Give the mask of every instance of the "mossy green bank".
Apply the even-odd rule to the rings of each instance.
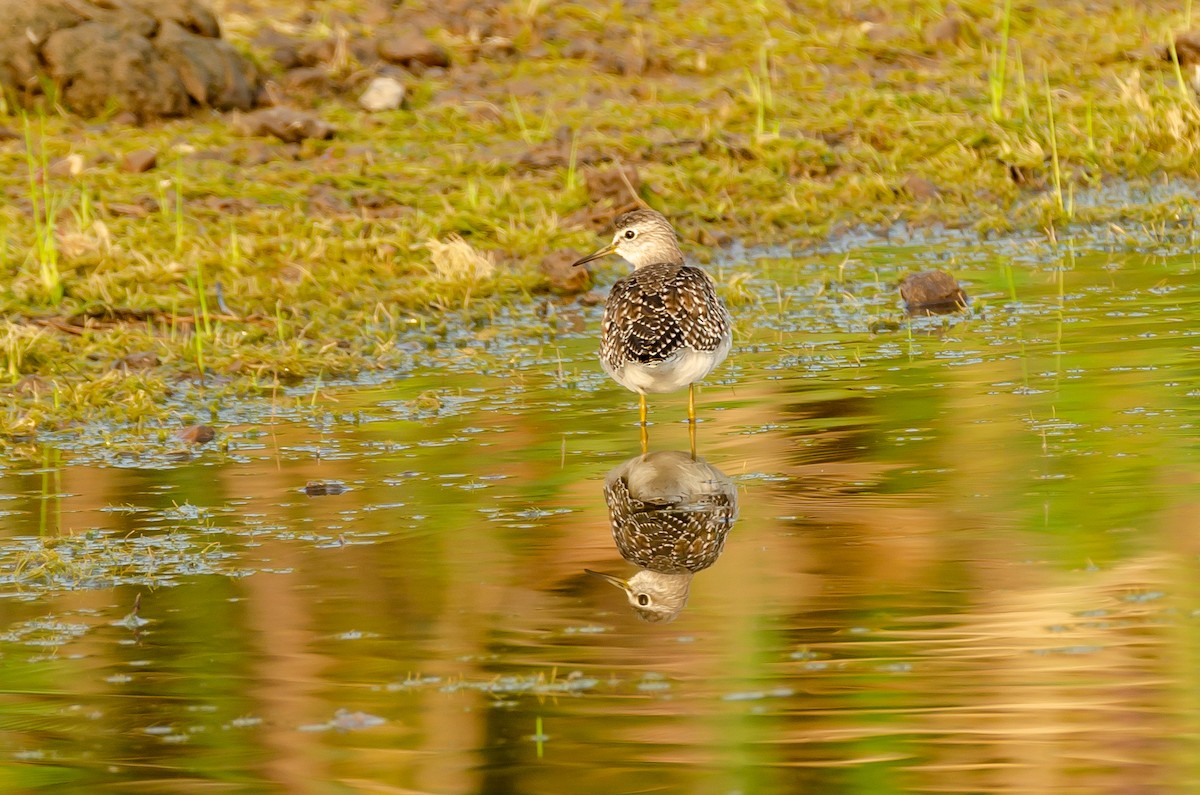
[[[913,2],[882,10],[851,2],[621,3],[522,0],[489,5],[468,25],[440,4],[413,1],[400,7],[452,54],[452,67],[411,76],[403,109],[371,115],[354,102],[369,72],[350,55],[328,65],[333,90],[285,96],[336,126],[334,139],[293,144],[235,136],[227,118],[214,113],[140,127],[72,116],[48,99],[24,115],[10,106],[0,146],[0,269],[0,382],[7,391],[0,429],[10,439],[89,420],[169,426],[219,408],[221,401],[311,379],[396,367],[414,347],[434,346],[450,328],[487,326],[488,317],[550,289],[538,265],[552,252],[594,246],[586,170],[622,164],[636,167],[643,199],[672,218],[698,259],[726,236],[750,244],[814,245],[855,226],[943,224],[981,232],[1036,228],[1053,240],[1076,225],[1114,223],[1155,233],[1193,226],[1191,203],[1174,194],[1138,207],[1081,199],[1108,184],[1195,180],[1200,123],[1189,65],[1162,59],[1174,34],[1190,27],[1185,5],[1162,2]],[[228,38],[271,70],[270,61],[252,42],[270,24],[306,41],[367,35],[358,3],[325,3],[316,19],[297,5],[257,1],[222,14]],[[495,268],[440,268],[429,245],[458,235]],[[119,165],[124,154],[155,149],[157,168],[128,174]]]

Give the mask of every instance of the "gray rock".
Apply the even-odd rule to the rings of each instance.
[[[58,2],[31,2],[27,0],[0,0],[0,31],[5,31],[6,35],[25,39],[39,47],[54,31],[74,26],[84,21],[84,16],[64,3]]]
[[[281,78],[281,83],[288,93],[297,92],[323,93],[329,90],[333,83],[329,69],[323,66],[311,66],[288,70]]]
[[[26,36],[17,36],[0,40],[0,89],[6,88],[18,92],[26,92],[36,90],[38,86],[38,76],[40,65],[37,47]]]
[[[87,9],[89,21],[101,22],[125,32],[148,38],[153,37],[159,29],[159,21],[152,15],[127,6],[119,6],[112,9]]]
[[[427,67],[446,67],[450,65],[449,54],[443,47],[416,33],[405,30],[391,30],[377,38],[377,52],[383,60],[403,66],[410,67],[416,65]]]
[[[123,0],[124,4],[145,12],[161,22],[172,21],[189,31],[208,38],[220,38],[221,30],[216,17],[205,3],[195,0]]]
[[[301,64],[300,53],[300,44],[293,38],[273,28],[267,28],[256,35],[252,43],[256,47],[268,51],[271,59],[283,70],[295,68]]]
[[[40,93],[47,82],[57,83],[64,106],[82,115],[95,115],[116,110],[133,114],[139,119],[183,115],[195,104],[224,109],[249,109],[259,96],[260,79],[255,66],[220,38],[220,27],[213,13],[199,0],[0,0],[0,89],[23,102]]]
[[[232,120],[231,125],[235,133],[244,136],[272,136],[289,143],[295,143],[307,138],[324,140],[333,137],[335,129],[315,115],[284,106],[279,106],[260,110],[245,114],[237,115]]]
[[[200,36],[190,32],[174,21],[165,21],[153,43],[165,62],[175,67],[188,94],[196,103],[222,110],[248,110],[254,106],[259,80],[256,68],[223,40]]]
[[[188,97],[177,69],[160,59],[148,39],[98,22],[88,22],[52,33],[41,50],[51,78],[63,88],[63,99],[69,108],[84,115],[97,115],[110,109],[112,103],[135,114],[140,118],[183,115],[189,108]]]

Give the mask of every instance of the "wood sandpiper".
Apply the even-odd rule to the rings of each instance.
[[[732,339],[731,319],[708,274],[700,268],[686,265],[674,230],[662,213],[640,208],[617,217],[612,242],[573,264],[580,265],[616,253],[633,265],[633,273],[615,283],[605,305],[599,354],[603,368],[617,383],[638,394],[644,449],[645,445],[646,393],[668,393],[688,386],[688,419],[694,430],[695,418],[694,384],[705,377],[729,355]]]

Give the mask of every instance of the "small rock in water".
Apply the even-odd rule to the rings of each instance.
[[[906,275],[898,288],[909,312],[915,314],[937,314],[953,312],[966,307],[967,297],[953,276],[943,271],[934,269]]]
[[[155,150],[151,149],[145,149],[127,153],[122,159],[120,166],[120,170],[127,173],[143,173],[155,168],[157,164],[157,154]]]
[[[344,493],[349,490],[345,484],[339,481],[309,481],[304,488],[304,493],[309,496],[334,496]]]
[[[204,425],[195,425],[180,430],[176,432],[176,437],[188,444],[204,444],[211,441],[215,438],[215,431],[212,427]]]
[[[245,136],[258,136],[271,135],[289,143],[295,143],[308,138],[324,140],[333,137],[335,131],[333,127],[312,114],[284,106],[279,106],[238,115],[233,118],[231,125],[235,133]]]
[[[369,112],[377,112],[397,109],[402,105],[406,92],[405,85],[393,77],[384,76],[374,78],[360,97],[359,105]]]

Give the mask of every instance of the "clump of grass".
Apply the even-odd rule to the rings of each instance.
[[[13,582],[23,585],[36,582],[55,582],[59,583],[80,582],[87,578],[91,570],[87,562],[61,555],[53,545],[46,545],[15,555],[11,577]]]
[[[478,251],[458,235],[450,235],[445,243],[434,238],[425,242],[430,255],[429,259],[434,276],[442,281],[465,282],[483,281],[496,275],[496,264],[493,254]]]
[[[6,322],[0,332],[0,352],[3,356],[3,375],[10,384],[16,382],[24,372],[27,356],[43,335],[44,331]]]

